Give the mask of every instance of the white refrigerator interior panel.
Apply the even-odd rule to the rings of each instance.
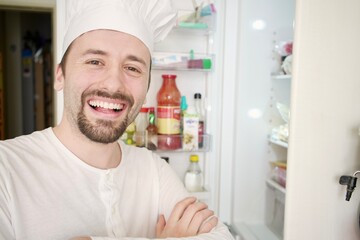
[[[266,182],[271,176],[270,161],[286,160],[287,154],[287,149],[270,143],[268,138],[272,128],[284,123],[276,107],[277,101],[289,106],[290,98],[291,78],[277,79],[272,78],[272,75],[280,73],[279,60],[275,57],[274,50],[279,41],[291,41],[293,37],[293,25],[295,10],[295,2],[274,0],[268,1],[252,0],[243,0],[238,9],[238,26],[240,30],[238,42],[238,59],[236,63],[237,73],[235,89],[236,89],[235,124],[235,139],[233,175],[233,210],[232,215],[234,224],[238,231],[242,229],[248,229],[254,239],[281,239],[284,219],[284,200],[285,196],[283,188],[274,188]],[[244,239],[252,239],[249,234],[241,233]],[[283,191],[282,196],[278,197],[279,191]]]

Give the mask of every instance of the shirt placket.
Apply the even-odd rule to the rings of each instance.
[[[107,170],[102,176],[99,185],[100,194],[106,209],[106,224],[108,235],[112,237],[125,237],[126,233],[123,222],[121,216],[119,206],[120,192],[116,183],[116,173],[112,170]]]

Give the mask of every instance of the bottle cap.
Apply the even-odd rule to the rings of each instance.
[[[163,78],[176,79],[177,75],[173,74],[163,74],[162,77]]]
[[[204,59],[202,60],[203,68],[204,69],[211,69],[212,65],[211,59]]]
[[[146,107],[142,107],[140,110],[141,113],[147,113],[149,109]]]
[[[186,96],[182,96],[181,98],[181,102],[180,107],[182,111],[187,109],[188,107],[186,99]]]
[[[194,96],[195,99],[201,99],[201,94],[199,93],[195,93]]]
[[[193,162],[198,162],[199,160],[199,159],[198,155],[190,155],[190,161]]]

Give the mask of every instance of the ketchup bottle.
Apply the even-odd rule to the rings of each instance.
[[[162,85],[158,92],[157,97],[157,113],[158,135],[158,149],[167,150],[173,150],[181,148],[180,123],[180,118],[181,112],[180,108],[181,96],[180,92],[177,87],[176,82],[176,75],[171,75],[165,74],[162,75],[163,81]]]

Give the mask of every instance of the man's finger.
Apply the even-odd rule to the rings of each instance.
[[[204,223],[206,221],[212,216],[214,215],[214,213],[213,211],[206,208],[202,210],[197,212],[192,219],[190,225],[189,223],[188,232],[192,235],[197,235],[200,230],[200,228]]]
[[[215,216],[212,217],[208,220],[205,221],[200,228],[198,234],[207,233],[211,231],[218,223],[218,218]]]
[[[191,204],[186,208],[182,217],[180,221],[185,225],[187,226],[190,225],[190,224],[194,217],[197,213],[208,208],[208,207],[205,203],[201,202],[196,202],[192,204]],[[203,219],[204,220],[207,218]]]
[[[165,227],[166,223],[164,215],[160,215],[156,226],[156,236],[160,236]]]
[[[184,212],[188,207],[189,205],[193,204],[196,200],[196,198],[194,197],[188,197],[184,199],[176,204],[168,220],[168,224],[173,225],[171,224],[176,224],[182,217],[184,213]]]

